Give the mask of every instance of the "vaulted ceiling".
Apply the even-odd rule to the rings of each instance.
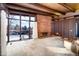
[[[79,3],[67,3],[66,5],[70,6],[73,10],[78,10],[79,8]]]
[[[7,3],[6,6],[8,9],[8,10],[13,11],[18,10],[19,11],[23,11],[32,13],[41,14],[54,15],[60,15],[64,14],[68,12],[74,12],[79,9],[79,4],[77,3]]]

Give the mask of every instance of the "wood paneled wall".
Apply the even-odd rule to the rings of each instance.
[[[53,27],[52,31],[54,34],[55,36],[56,34],[57,32],[58,34],[59,35],[65,38],[72,38],[73,37],[74,39],[75,35],[75,18],[74,17],[70,17],[68,18],[61,19],[53,21],[52,22],[52,27]]]

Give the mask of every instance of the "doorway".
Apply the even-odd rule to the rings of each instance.
[[[79,37],[79,23],[76,23],[76,37]]]

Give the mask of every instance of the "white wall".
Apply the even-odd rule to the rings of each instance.
[[[8,15],[6,13],[3,9],[1,12],[1,55],[5,56],[6,54],[6,45],[7,41],[6,43],[7,35],[6,36],[7,33],[7,20],[6,16]]]

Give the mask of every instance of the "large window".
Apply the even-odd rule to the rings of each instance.
[[[34,29],[33,31],[33,26],[35,22],[36,21],[35,16],[29,16],[15,15],[9,15],[8,20],[8,33],[7,31],[8,37],[8,43],[10,41],[23,40],[29,39],[33,38],[33,33]]]

